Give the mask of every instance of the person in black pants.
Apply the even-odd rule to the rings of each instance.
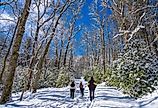
[[[75,86],[75,82],[73,80],[72,83],[70,85],[70,96],[73,100],[74,98]]]
[[[84,96],[84,86],[81,80],[79,87],[80,87],[80,89],[82,97]]]
[[[94,98],[94,94],[96,86],[95,80],[94,80],[92,76],[90,80],[88,83],[89,90],[90,96],[90,100],[91,102]]]

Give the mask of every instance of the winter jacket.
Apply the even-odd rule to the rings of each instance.
[[[83,78],[82,80],[81,78],[80,83],[82,82],[83,88],[85,88],[86,84],[85,80]]]
[[[90,90],[95,90],[96,86],[96,84],[94,80],[90,80],[88,83],[88,86]]]
[[[70,89],[76,89],[75,84],[73,81],[70,85]]]

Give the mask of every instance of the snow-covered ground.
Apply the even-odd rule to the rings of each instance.
[[[85,96],[82,98],[80,95],[79,89],[77,89],[75,95],[75,99],[70,99],[69,94],[69,89],[68,87],[62,88],[46,88],[38,90],[38,92],[34,94],[28,93],[30,92],[25,93],[23,101],[19,101],[20,95],[22,93],[13,94],[13,101],[8,103],[4,105],[0,105],[0,108],[18,108],[16,107],[23,108],[158,108],[158,94],[156,91],[149,95],[137,100],[134,99],[129,97],[128,95],[125,95],[120,91],[113,87],[106,87],[104,83],[101,84],[96,87],[95,99],[91,102],[89,100],[89,95],[88,88],[85,89]]]
[[[148,95],[141,98],[136,101],[140,104],[141,108],[158,108],[158,90],[155,90],[153,93],[149,94]]]

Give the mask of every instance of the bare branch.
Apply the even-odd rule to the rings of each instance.
[[[145,10],[149,8],[157,8],[158,4],[158,2],[156,6],[150,6],[150,5],[140,8],[136,10],[131,11],[129,14],[135,14],[139,12],[140,11]]]
[[[15,1],[16,0],[13,0],[9,2],[1,2],[0,0],[0,6],[9,5]]]

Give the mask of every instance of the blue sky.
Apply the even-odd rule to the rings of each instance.
[[[83,26],[89,28],[87,29],[91,31],[92,27],[92,25],[93,21],[92,21],[90,16],[89,13],[90,13],[89,6],[90,6],[93,1],[94,3],[94,0],[86,0],[85,4],[82,9],[81,12],[82,18],[77,21],[78,26],[79,25],[82,24]],[[79,45],[77,49],[75,49],[75,55],[80,56],[85,54],[84,50],[85,52],[85,50],[83,46]],[[79,44],[81,40],[81,37],[84,35],[82,35],[84,31],[83,31],[76,36],[77,44]],[[112,12],[108,9],[106,9],[105,14],[107,14],[107,18]],[[97,0],[99,1],[101,0]]]
[[[77,21],[77,25],[78,25],[82,24],[85,28],[85,26],[88,27],[90,26],[92,22],[91,22],[89,14],[90,10],[89,12],[89,5],[91,4],[92,0],[86,0],[85,4],[82,9],[81,12],[82,18]],[[84,48],[83,47],[79,45],[77,49],[75,49],[75,55],[80,56],[80,55],[84,55]],[[80,44],[79,40],[80,41],[81,41],[82,33],[81,31],[76,37],[77,44]]]
[[[91,4],[92,0],[86,0],[86,2],[82,9],[81,13],[83,16],[81,20],[79,22],[83,23],[84,24],[89,25],[91,23],[90,18],[90,16],[88,15],[90,11],[89,10],[89,5]]]

